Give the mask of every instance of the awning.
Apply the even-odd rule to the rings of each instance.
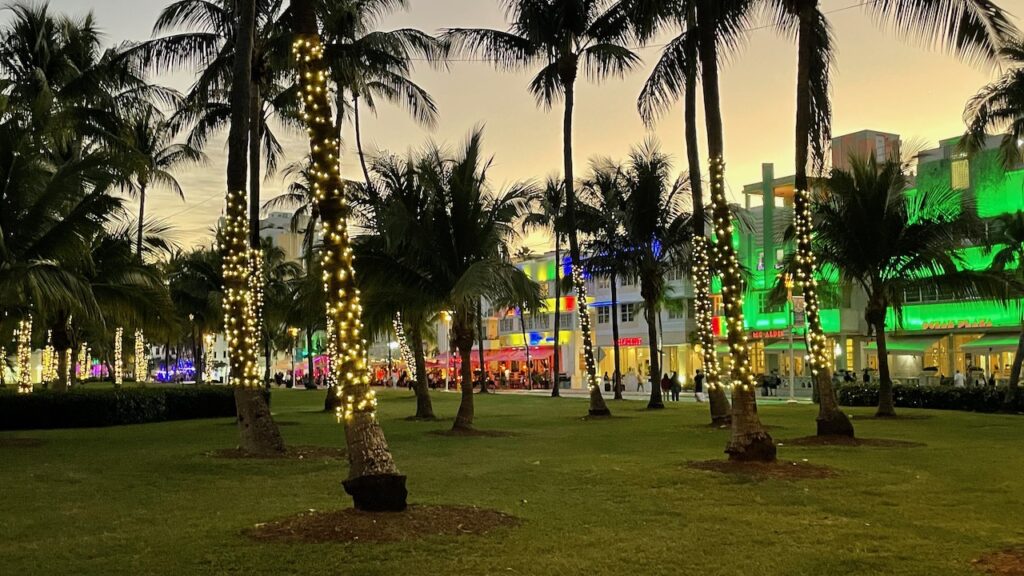
[[[790,350],[790,343],[787,339],[783,341],[778,341],[764,346],[764,352],[783,352],[788,353]],[[806,344],[803,338],[793,338],[792,347],[794,353],[805,355],[806,353]]]
[[[553,347],[531,346],[529,350],[530,354],[530,360],[540,360],[552,357],[554,353]],[[507,349],[509,355],[508,360],[522,361],[526,361],[526,350],[520,346],[519,348]]]
[[[886,347],[888,354],[905,355],[923,355],[938,339],[934,337],[918,338],[898,338],[886,337]],[[865,348],[865,350],[877,352],[877,343],[873,339]]]
[[[963,350],[975,353],[999,352],[1016,351],[1018,344],[1019,334],[994,334],[986,335],[976,340],[964,344],[959,347]]]

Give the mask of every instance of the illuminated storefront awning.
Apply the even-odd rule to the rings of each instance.
[[[764,352],[769,353],[784,352],[788,353],[790,349],[790,341],[778,341],[764,346]],[[806,354],[806,342],[801,338],[799,339],[794,339],[792,346],[793,351],[801,355]]]
[[[934,345],[937,340],[936,338],[896,338],[888,337],[886,340],[886,347],[888,354],[905,355],[923,355]],[[877,353],[877,343],[873,339],[865,348],[865,350]]]
[[[975,353],[998,352],[1011,352],[1016,350],[1018,345],[1019,334],[990,334],[973,341],[963,344],[960,347],[963,351]]]

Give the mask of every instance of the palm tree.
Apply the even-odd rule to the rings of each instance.
[[[418,177],[428,194],[429,203],[418,219],[407,216],[409,225],[397,231],[402,239],[396,250],[379,250],[367,259],[366,281],[378,297],[406,300],[424,308],[453,311],[452,324],[453,340],[461,358],[462,398],[453,429],[463,431],[472,430],[474,421],[472,350],[475,338],[477,306],[480,297],[486,296],[492,307],[522,307],[537,311],[540,304],[539,287],[508,260],[509,247],[517,235],[517,229],[534,199],[535,192],[531,184],[517,184],[503,191],[493,191],[487,178],[491,160],[483,156],[481,130],[476,129],[457,156],[449,157],[445,151],[433,145],[417,163]]]
[[[246,200],[247,158],[251,119],[250,82],[234,82],[231,86],[231,112],[228,142],[227,187],[225,222],[219,240],[223,256],[225,330],[229,347],[230,377],[234,386],[242,450],[256,454],[283,453],[284,444],[261,391],[257,363],[260,335],[250,301],[252,268]],[[233,54],[233,78],[251,78],[253,44],[256,22],[255,0],[240,0],[238,4],[236,32]]]
[[[880,388],[877,417],[895,416],[894,403],[886,346],[886,316],[891,307],[897,323],[901,317],[903,295],[907,289],[928,288],[951,292],[959,302],[989,296],[1005,300],[1010,283],[1005,275],[992,272],[974,272],[967,268],[960,249],[983,239],[983,226],[977,216],[972,198],[946,188],[907,190],[908,181],[903,164],[895,159],[880,163],[872,156],[866,160],[852,158],[850,171],[834,169],[828,182],[828,190],[816,192],[813,204],[816,226],[813,248],[823,265],[838,270],[840,281],[859,285],[867,295],[865,318],[877,341]],[[864,242],[858,232],[872,229],[872,242]]]
[[[554,314],[553,327],[555,344],[553,349],[552,362],[552,397],[560,396],[559,381],[561,348],[560,339],[561,328],[560,313],[562,260],[561,255],[561,242],[564,231],[564,189],[562,181],[556,177],[548,177],[545,187],[539,198],[538,205],[539,210],[531,211],[524,219],[523,230],[541,230],[550,231],[554,239],[555,277],[554,275]]]
[[[264,381],[269,386],[271,379],[272,354],[276,352],[274,335],[286,334],[288,314],[291,306],[291,280],[302,275],[302,266],[296,262],[288,260],[284,251],[273,244],[270,239],[266,238],[263,241],[262,251],[264,255],[262,277],[265,283],[264,293],[265,297],[265,320],[262,324],[264,331],[262,338],[264,349],[265,364]]]
[[[686,175],[672,179],[670,158],[660,150],[656,142],[650,140],[631,150],[628,164],[623,168],[611,166],[606,169],[621,176],[624,193],[621,204],[622,248],[618,255],[624,273],[636,276],[639,280],[648,330],[652,384],[648,408],[664,408],[661,391],[657,383],[662,372],[659,327],[662,301],[666,293],[666,275],[686,259],[692,236],[691,215],[684,208],[684,196],[688,193]]]
[[[125,184],[130,194],[139,199],[138,224],[136,240],[136,252],[141,256],[143,248],[143,237],[146,195],[151,186],[162,186],[171,190],[179,197],[184,199],[184,191],[171,171],[176,168],[205,163],[207,159],[203,153],[186,143],[176,143],[177,129],[154,105],[131,114],[124,126],[122,138],[125,145],[130,167]]]
[[[625,248],[625,240],[623,231],[625,194],[624,177],[620,167],[611,165],[609,161],[592,161],[590,174],[581,184],[583,195],[579,209],[581,230],[587,238],[585,252],[589,255],[584,265],[592,275],[608,278],[611,293],[610,314],[612,328],[614,400],[622,400],[622,389],[621,358],[619,340],[619,308],[617,288],[618,279],[627,273],[622,256]]]
[[[629,34],[628,22],[607,9],[608,0],[501,0],[511,24],[508,31],[485,29],[448,29],[445,36],[455,53],[481,54],[502,69],[515,70],[539,64],[543,66],[530,84],[530,90],[540,105],[550,109],[558,100],[564,99],[563,120],[563,154],[566,210],[565,216],[583,343],[588,385],[591,397],[590,414],[596,416],[610,414],[602,396],[597,376],[585,287],[581,272],[582,261],[577,231],[572,139],[576,81],[580,70],[597,81],[612,75],[622,76],[639,62],[639,57],[624,44]]]
[[[411,223],[427,219],[430,197],[420,178],[414,158],[403,159],[390,155],[384,155],[370,162],[370,185],[351,184],[357,209],[357,224],[371,232],[353,240],[358,278],[364,281],[375,282],[374,274],[381,270],[374,258],[379,254],[388,254],[389,259],[404,249],[405,235]],[[386,327],[394,322],[397,310],[405,331],[411,341],[410,345],[414,357],[417,403],[415,419],[434,420],[434,415],[427,377],[423,341],[430,317],[439,310],[428,304],[402,297],[391,299],[379,292],[363,289],[368,296],[364,309],[369,324],[378,326],[376,332],[387,332]],[[415,291],[417,286],[408,286],[409,291]]]
[[[832,389],[829,362],[830,350],[820,322],[815,259],[811,246],[813,230],[810,207],[808,174],[809,157],[819,173],[824,167],[826,150],[831,138],[831,108],[829,98],[829,80],[833,57],[830,25],[817,0],[770,0],[769,5],[776,27],[786,35],[795,35],[798,44],[794,213],[796,233],[796,257],[795,277],[805,299],[809,364],[821,399],[817,418],[818,434],[853,436],[853,428],[848,419],[839,409]],[[1005,13],[990,0],[915,0],[909,1],[887,0],[865,4],[865,9],[879,20],[894,24],[900,33],[914,35],[941,46],[950,46],[957,56],[994,62],[1002,45],[1016,30]]]
[[[638,110],[646,125],[652,125],[656,119],[668,111],[681,94],[684,100],[684,134],[691,194],[693,237],[691,276],[694,289],[698,343],[701,347],[712,424],[720,427],[729,423],[731,409],[724,385],[720,382],[713,324],[713,305],[711,299],[711,277],[710,246],[705,234],[706,221],[697,126],[697,85],[700,72],[699,51],[700,34],[697,27],[698,1],[690,0],[649,4],[647,0],[624,0],[620,7],[628,13],[640,39],[647,40],[664,28],[672,27],[679,32],[665,47],[660,58],[644,86],[638,99]],[[739,39],[741,18],[724,18],[717,21],[719,42],[729,47],[734,47]]]
[[[344,402],[341,411],[344,417],[348,458],[350,466],[348,478],[343,484],[359,510],[405,510],[407,495],[405,477],[399,474],[376,415],[376,400],[370,385],[370,374],[362,339],[361,305],[353,273],[352,256],[346,218],[351,211],[346,201],[345,184],[341,177],[338,159],[341,152],[340,142],[333,128],[327,85],[328,70],[323,58],[324,47],[320,39],[316,14],[311,0],[293,0],[290,6],[294,31],[293,54],[296,62],[303,103],[303,113],[310,139],[310,171],[313,176],[313,191],[324,232],[322,255],[327,317],[334,327],[328,348],[337,351],[337,357],[331,359],[331,369],[339,385],[339,392]]]
[[[427,91],[410,79],[414,59],[420,57],[437,63],[443,55],[443,48],[435,38],[416,29],[406,28],[390,31],[377,30],[380,20],[396,10],[409,8],[409,0],[323,0],[319,8],[322,25],[322,39],[331,80],[337,91],[337,112],[335,127],[340,138],[343,127],[344,109],[350,98],[358,157],[365,181],[370,184],[370,172],[363,147],[360,117],[361,104],[369,111],[375,113],[378,101],[384,101],[406,108],[416,121],[426,127],[434,127],[437,119],[437,105]]]
[[[1002,245],[996,252],[993,259],[993,269],[998,271],[1007,270],[1014,270],[1019,281],[1024,268],[1024,212],[1018,211],[1014,213],[1000,215],[997,220],[998,224],[994,229],[998,231],[993,239],[996,245]],[[1004,399],[1004,410],[1012,411],[1019,393],[1019,385],[1022,363],[1024,363],[1024,325],[1022,330],[1012,365],[1008,386]]]
[[[1022,142],[1024,142],[1024,37],[1008,40],[999,53],[1008,66],[1000,79],[985,86],[968,103],[963,117],[968,128],[964,142],[971,151],[983,149],[985,139],[990,132],[999,131],[1003,132],[1000,149],[1004,165],[1011,166],[1022,159]]]

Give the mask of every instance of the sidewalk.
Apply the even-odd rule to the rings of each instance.
[[[516,390],[509,390],[491,391],[501,395],[551,396],[551,389],[521,390]],[[623,400],[647,402],[650,398],[650,392],[623,391]],[[561,389],[559,394],[563,397],[576,398],[587,398],[590,394],[584,389]],[[786,404],[789,400],[787,396],[777,396],[765,397],[758,394],[757,402],[764,404]],[[682,391],[680,395],[680,402],[697,403],[693,392]],[[811,398],[797,396],[796,402],[800,404],[811,404]],[[605,399],[610,399],[614,397],[612,392],[601,391]]]

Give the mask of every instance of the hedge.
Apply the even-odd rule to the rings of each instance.
[[[177,420],[236,416],[233,388],[225,386],[192,386],[184,387],[122,388],[118,389],[74,389],[67,391],[37,390],[30,394],[16,394],[10,389],[0,391],[0,430],[11,430],[98,427]]]
[[[922,386],[894,385],[893,390],[896,407],[971,411],[978,412],[998,412],[1004,410],[1003,403],[1006,388],[975,387],[959,388],[948,386]],[[838,387],[837,393],[839,404],[846,406],[878,406],[878,384],[849,384]],[[1017,412],[1024,412],[1024,395],[1019,393],[1012,411]]]

